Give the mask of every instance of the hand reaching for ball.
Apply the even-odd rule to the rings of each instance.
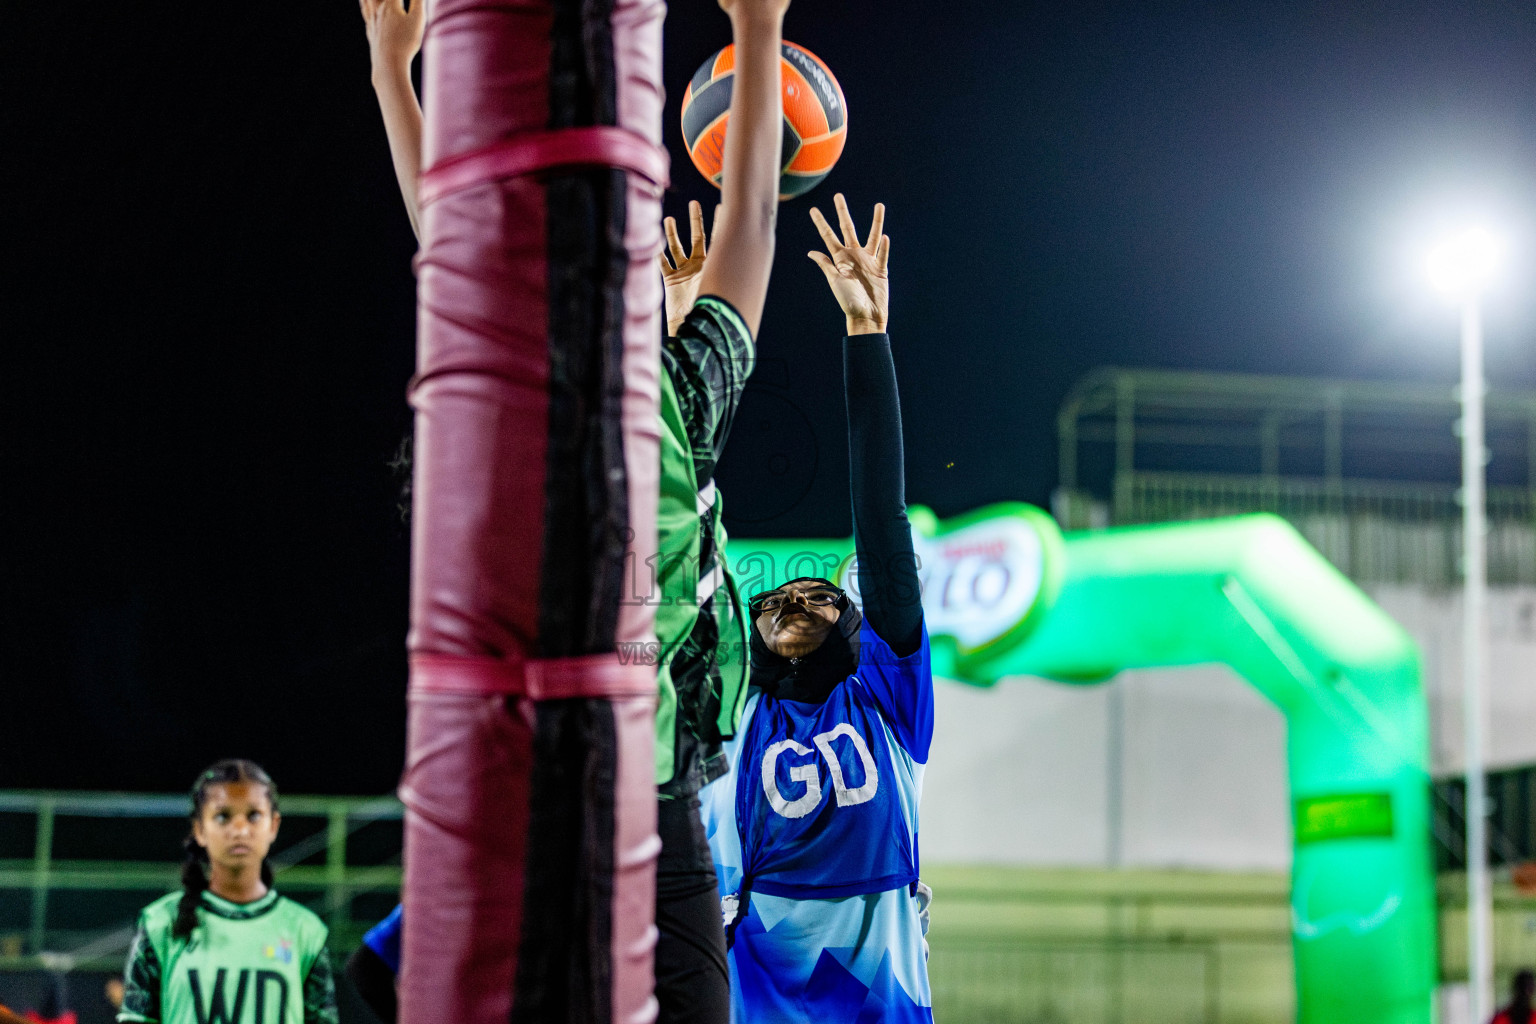
[[[867,240],[861,246],[844,196],[840,192],[833,198],[842,235],[840,240],[819,210],[813,207],[810,215],[827,249],[827,253],[812,251],[808,255],[822,270],[847,319],[847,334],[883,333],[887,330],[889,297],[888,262],[891,241],[883,232],[885,209],[883,204],[876,204]]]
[[[412,61],[421,48],[425,15],[426,0],[411,0],[408,9],[403,0],[359,0],[370,49],[370,57],[375,72],[404,70],[407,75]]]
[[[707,247],[701,204],[696,201],[689,201],[690,239],[689,252],[685,255],[675,219],[669,216],[663,220],[668,249],[658,256],[665,288],[665,304],[669,335],[675,336],[676,331],[695,304],[707,255]],[[716,227],[720,220],[720,209],[717,205],[715,216]]]

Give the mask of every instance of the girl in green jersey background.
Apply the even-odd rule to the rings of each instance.
[[[191,791],[190,833],[184,842],[187,856],[182,873],[182,890],[151,903],[140,915],[125,974],[125,995],[117,1021],[151,1024],[338,1024],[338,1013],[326,943],[328,929],[314,913],[275,891],[268,854],[280,826],[277,789],[265,771],[249,760],[223,760],[201,773]]]

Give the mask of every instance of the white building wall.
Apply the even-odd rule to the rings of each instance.
[[[1076,687],[1029,678],[1017,678],[983,689],[947,680],[936,681],[936,735],[925,776],[920,816],[920,849],[924,860],[949,863],[1003,863],[1089,866],[1106,863],[1106,688]]]
[[[1123,863],[1127,866],[1184,866],[1206,868],[1289,868],[1291,837],[1285,762],[1285,721],[1279,710],[1247,683],[1222,665],[1195,668],[1127,673],[1115,684],[1124,687],[1125,714],[1123,771]]]
[[[1106,865],[1284,869],[1290,865],[1289,818],[1285,777],[1284,722],[1278,710],[1227,668],[1212,666],[1126,673],[1104,686],[1072,686],[1029,677],[1010,678],[987,690],[941,679],[936,688],[936,737],[925,780],[921,817],[921,855],[932,862],[1101,866]],[[1111,752],[1112,718],[1119,711],[1123,746],[1117,773]],[[1112,779],[1119,775],[1118,816]]]
[[[1536,763],[1536,586],[1492,588],[1489,603],[1489,728],[1485,740],[1486,760],[1491,769]],[[1464,763],[1462,700],[1462,604],[1460,591],[1403,586],[1375,586],[1366,588],[1373,598],[1415,638],[1423,655],[1426,689],[1430,701],[1432,771],[1438,775],[1461,773]]]
[[[1008,679],[987,690],[941,679],[936,692],[937,730],[926,779],[921,815],[921,854],[929,862],[1288,870],[1291,846],[1283,716],[1248,684],[1221,665],[1131,672],[1101,686],[1071,686],[1033,678]],[[1496,766],[1536,763],[1536,587],[1498,588],[1490,594],[1492,732],[1490,763]],[[1432,763],[1435,774],[1458,772],[1461,762],[1460,595],[1414,587],[1373,587],[1371,595],[1412,634],[1422,649],[1432,724]]]

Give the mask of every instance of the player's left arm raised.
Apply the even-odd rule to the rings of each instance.
[[[861,243],[843,195],[833,197],[841,234],[835,233],[819,210],[812,208],[811,217],[828,251],[808,254],[821,268],[844,315],[847,334],[844,347],[845,379],[848,412],[851,486],[860,591],[868,624],[901,657],[913,653],[920,646],[922,610],[916,560],[905,503],[902,424],[894,365],[887,331],[889,320],[889,237],[884,234],[885,208],[876,205],[867,239]]]
[[[865,242],[860,242],[844,196],[839,192],[833,199],[842,237],[835,233],[819,209],[813,207],[809,214],[828,252],[811,251],[808,255],[822,270],[844,314],[848,335],[886,333],[889,316],[889,272],[890,238],[884,234],[885,206],[879,203],[875,204],[870,231]]]

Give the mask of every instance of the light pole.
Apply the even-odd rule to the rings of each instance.
[[[1487,806],[1484,764],[1487,715],[1486,681],[1487,619],[1485,469],[1488,456],[1485,441],[1483,349],[1480,298],[1497,270],[1502,250],[1497,238],[1485,229],[1470,228],[1448,240],[1431,254],[1430,271],[1433,283],[1459,301],[1461,314],[1461,402],[1464,595],[1463,602],[1463,666],[1469,999],[1471,1024],[1481,1024],[1491,1017],[1493,1009],[1491,903],[1486,840]]]
[[[1486,598],[1486,546],[1484,408],[1484,383],[1480,306],[1475,293],[1464,299],[1461,311],[1461,366],[1464,588],[1463,626],[1464,722],[1466,772],[1465,809],[1468,874],[1468,932],[1470,1004],[1473,1024],[1479,1024],[1491,1016],[1492,992],[1491,892],[1486,854],[1487,803],[1484,766],[1485,725],[1487,718],[1485,652],[1487,647]]]

